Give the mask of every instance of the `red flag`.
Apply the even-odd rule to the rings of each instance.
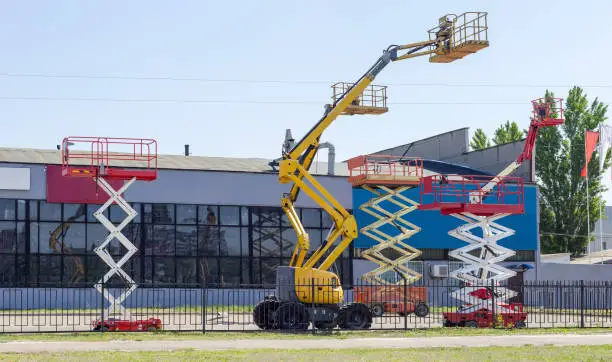
[[[591,131],[586,131],[585,140],[585,152],[586,162],[581,174],[582,177],[587,177],[587,168],[590,161],[595,148],[597,144],[599,133]]]

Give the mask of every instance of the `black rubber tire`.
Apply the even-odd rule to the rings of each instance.
[[[372,316],[375,317],[382,317],[384,314],[384,305],[382,304],[372,304],[370,308]]]
[[[253,311],[253,320],[256,325],[261,329],[268,330],[275,329],[274,314],[278,308],[280,303],[273,299],[269,299],[267,298],[257,304]]]
[[[526,328],[526,324],[525,321],[521,320],[520,320],[516,322],[514,326],[516,328]]]
[[[366,305],[359,303],[352,303],[346,305],[341,308],[337,319],[339,328],[342,329],[356,330],[360,330],[369,329],[372,323],[372,314],[370,310]]]
[[[315,322],[315,328],[322,330],[331,330],[335,328],[336,324],[336,322],[335,321],[329,322],[317,321],[319,322]]]
[[[473,320],[472,320],[464,322],[464,327],[467,328],[478,328],[479,326],[477,322]]]
[[[310,323],[308,311],[306,309],[301,303],[288,302],[280,304],[275,314],[276,327],[282,330],[307,330]]]
[[[430,310],[427,304],[420,302],[422,303],[418,303],[415,307],[414,314],[418,317],[422,318],[427,316],[429,314]]]
[[[456,324],[451,322],[447,320],[445,320],[443,324],[444,327],[456,327]]]

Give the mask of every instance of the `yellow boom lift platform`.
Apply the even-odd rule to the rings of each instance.
[[[372,322],[372,314],[366,305],[359,303],[344,304],[344,295],[338,275],[328,270],[359,233],[355,218],[308,172],[320,145],[320,139],[324,131],[339,115],[380,114],[387,112],[385,87],[371,85],[375,78],[389,63],[427,55],[431,63],[449,63],[489,46],[487,35],[487,14],[483,12],[467,12],[460,15],[446,15],[440,18],[438,26],[428,31],[429,40],[410,44],[389,46],[378,60],[354,84],[338,83],[334,86],[334,102],[326,107],[324,115],[302,139],[290,148],[283,149],[282,158],[279,162],[279,183],[292,185],[290,191],[282,196],[282,207],[297,235],[297,243],[288,266],[277,267],[275,296],[268,296],[255,307],[253,314],[255,324],[264,329],[307,329],[311,322],[319,329],[331,329],[337,326],[342,329],[368,329]],[[321,246],[309,255],[309,238],[293,206],[302,190],[332,217],[333,225]]]

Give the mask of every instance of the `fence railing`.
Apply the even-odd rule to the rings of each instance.
[[[77,287],[64,287],[58,284],[29,286],[0,286],[0,333],[84,332],[89,331],[137,330],[150,331],[157,330],[214,332],[219,331],[311,331],[335,329],[401,330],[443,327],[514,328],[567,328],[612,327],[612,283],[580,281],[570,282],[531,281],[518,285],[495,286],[491,285],[473,286],[464,293],[475,293],[472,304],[466,304],[462,295],[453,295],[459,288],[456,283],[443,281],[421,283],[417,286],[404,285],[386,286],[359,283],[340,291],[337,285],[324,285],[307,281],[299,285],[281,285],[279,289],[272,285],[241,285],[234,288],[219,288],[209,285],[184,284],[178,285],[140,285],[123,304],[125,313],[117,308],[109,310],[109,302],[91,286]],[[308,294],[327,293],[323,299],[318,299],[316,304],[309,300],[303,301]],[[502,287],[512,290],[517,294],[509,300],[503,300]],[[123,288],[108,286],[102,290],[113,295],[119,295]]]

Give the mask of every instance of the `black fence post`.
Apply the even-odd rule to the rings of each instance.
[[[315,294],[315,279],[311,277],[311,313],[309,313],[310,318],[312,323],[312,332],[314,335],[316,331],[315,328],[315,310],[314,306]]]
[[[584,313],[585,309],[584,307],[585,301],[584,284],[584,280],[580,280],[580,301],[581,299],[580,306],[580,322],[581,328],[585,328]]]
[[[404,326],[404,330],[407,330],[407,321],[408,315],[407,310],[408,300],[407,285],[407,281],[406,277],[402,274],[403,282],[403,290],[404,298],[403,302]]]
[[[495,301],[496,293],[496,284],[495,280],[491,280],[491,286],[492,312],[492,328],[496,328],[496,299]]]
[[[206,318],[207,300],[206,296],[207,292],[207,287],[206,278],[204,277],[203,276],[201,288],[202,293],[201,302],[202,308],[201,312],[202,324],[202,333],[205,334],[206,332]]]
[[[104,283],[105,282],[101,281],[101,309],[99,330],[102,332],[104,331],[104,308],[105,310],[104,303],[105,300],[104,295],[105,290],[104,287]]]

